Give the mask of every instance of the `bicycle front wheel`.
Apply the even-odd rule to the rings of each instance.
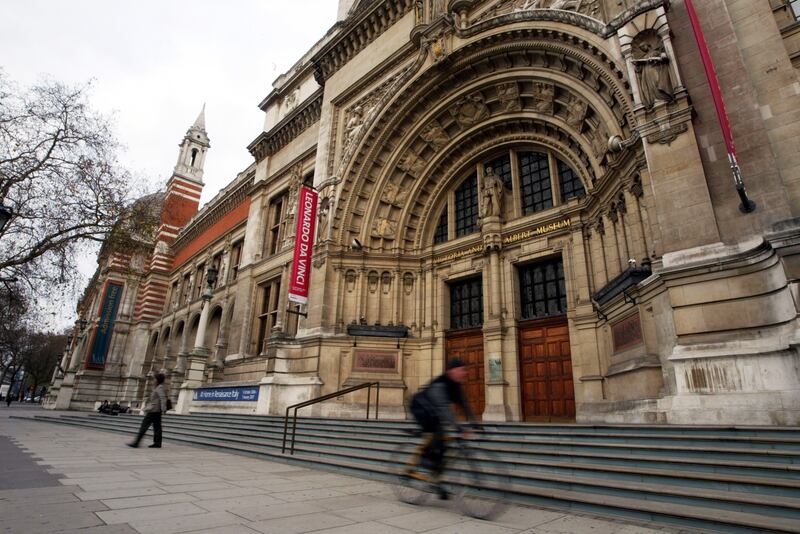
[[[454,496],[459,507],[464,514],[478,519],[489,520],[497,517],[505,511],[508,505],[508,501],[503,490],[509,479],[502,462],[490,451],[472,446],[468,444],[464,444],[454,451],[446,473],[446,480],[449,490]]]
[[[431,492],[430,473],[419,465],[419,445],[411,442],[403,442],[393,452],[391,458],[391,467],[395,482],[391,485],[397,498],[403,502],[416,505],[424,504]]]

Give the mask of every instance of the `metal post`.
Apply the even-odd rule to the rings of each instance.
[[[376,395],[376,402],[375,417],[376,421],[378,419],[379,405],[380,383],[380,382],[377,382]]]
[[[292,455],[294,454],[294,450],[296,437],[296,433],[297,415],[298,408],[295,408],[293,416],[292,440],[291,443],[291,450],[290,454]]]
[[[288,420],[290,408],[287,407],[285,415],[284,428],[282,447],[282,454],[284,454],[285,453],[286,441],[288,430]]]
[[[737,193],[741,201],[739,208],[742,213],[750,213],[756,209],[756,203],[748,198],[738,162],[734,142],[723,99],[716,75],[713,61],[710,55],[700,23],[691,0],[685,0],[687,11],[700,54],[719,123],[725,143]]]

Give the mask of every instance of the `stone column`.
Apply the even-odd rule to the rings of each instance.
[[[606,261],[606,267],[608,271],[608,278],[612,279],[620,273],[620,258],[617,240],[615,225],[610,212],[603,215],[605,222],[604,227],[609,229],[604,236],[604,249]]]
[[[626,218],[628,233],[630,240],[630,254],[640,265],[644,258],[648,258],[647,245],[643,235],[643,229],[639,209],[638,200],[629,189],[624,189],[624,196],[626,207]]]
[[[402,312],[403,286],[402,271],[399,269],[394,269],[394,281],[395,285],[394,292],[394,298],[392,316],[393,325],[400,325],[402,322]]]
[[[366,304],[368,288],[367,287],[368,280],[367,279],[367,270],[363,268],[358,271],[359,279],[357,283],[357,320],[359,324],[366,320]]]
[[[209,351],[204,345],[210,307],[211,294],[207,291],[203,296],[203,300],[202,309],[194,344],[194,348],[188,356],[188,366],[184,383],[181,385],[178,400],[176,407],[176,412],[182,414],[188,414],[194,389],[200,386],[203,382]]]
[[[603,238],[604,228],[601,217],[596,223],[592,232],[590,245],[592,258],[592,265],[594,273],[595,286],[594,290],[595,292],[604,287],[608,281],[607,269],[605,263]]]

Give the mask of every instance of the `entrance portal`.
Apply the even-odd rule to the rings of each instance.
[[[521,383],[523,418],[527,421],[575,420],[575,402],[569,338],[567,321],[565,317],[521,322],[519,332]]]
[[[462,386],[469,407],[477,419],[480,420],[485,407],[483,337],[481,329],[473,329],[449,334],[446,341],[446,358],[448,362],[453,359],[458,358],[466,364],[467,380]]]

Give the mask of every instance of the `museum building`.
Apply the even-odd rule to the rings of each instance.
[[[203,112],[185,134],[172,177],[157,199],[161,226],[129,251],[103,247],[96,273],[78,307],[81,320],[47,400],[50,408],[92,409],[97,401],[114,398],[138,407],[149,394],[150,376],[164,368],[177,411],[283,414],[288,405],[366,382],[380,382],[380,417],[405,418],[407,399],[457,357],[468,363],[466,390],[472,410],[487,421],[543,421],[800,425],[800,325],[798,321],[800,262],[800,2],[793,0],[673,0],[339,0],[339,21],[282,77],[259,105],[265,116],[264,129],[248,147],[255,160],[201,209],[204,160],[214,155]],[[315,191],[316,215],[307,304],[289,300],[299,217],[301,191]],[[306,415],[363,417],[366,389],[313,406]]]

